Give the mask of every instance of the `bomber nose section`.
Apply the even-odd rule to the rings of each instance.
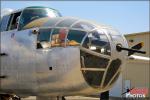
[[[113,43],[112,40],[113,39],[110,35],[112,34],[107,34],[113,32],[113,30],[105,26],[96,24],[88,21],[70,17],[61,17],[59,18],[54,18],[50,20],[46,23],[45,22],[44,27],[50,27],[50,28],[49,32],[43,32],[44,34],[47,33],[49,34],[44,36],[52,38],[48,39],[48,43],[50,40],[50,47],[66,47],[68,48],[73,47],[71,48],[76,47],[80,49],[80,56],[81,70],[83,74],[83,76],[85,80],[89,85],[90,86],[94,88],[110,88],[117,78],[118,77],[121,70],[122,59],[124,54],[120,53],[122,55],[117,55],[118,53],[115,48],[115,41]],[[45,37],[39,34],[40,35],[42,39],[40,41]],[[117,44],[119,40],[116,40]],[[67,30],[65,31],[60,31],[62,30]]]
[[[107,35],[104,31],[96,29],[90,32],[89,33],[86,38],[85,37],[82,43],[82,47],[80,47],[81,51],[80,55],[81,57],[81,67],[84,78],[89,85],[94,88],[104,88],[109,86],[113,84],[117,79],[120,73],[121,60],[119,59],[112,59],[111,54],[111,46]]]

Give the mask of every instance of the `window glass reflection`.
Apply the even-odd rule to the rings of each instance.
[[[95,28],[94,25],[93,25],[90,23],[82,21],[83,22],[80,22],[74,25],[73,28],[77,28],[87,30],[91,30]]]
[[[23,12],[20,18],[19,25],[19,30],[31,28],[36,26],[41,23],[43,23],[41,22],[47,19],[45,18],[51,18],[60,17],[60,14],[56,11],[52,9],[48,8],[26,8]],[[35,21],[33,22],[38,21],[40,22],[36,23],[36,25],[32,26],[34,25],[30,25],[31,22]]]
[[[84,41],[83,46],[84,47],[96,52],[103,54],[110,55],[110,44],[108,40],[106,35],[102,32],[98,30],[97,30],[95,31],[94,31],[90,33],[89,34]]]
[[[73,18],[69,18],[65,19],[56,25],[59,27],[70,27],[73,23],[77,21],[77,19]]]
[[[63,46],[64,48],[65,44],[65,39],[68,32],[68,29],[63,28],[61,29],[55,28],[52,33],[51,42],[51,46],[54,47]]]
[[[81,43],[83,38],[86,34],[86,32],[85,31],[75,30],[70,30],[67,37],[67,45],[72,46],[76,46],[81,44],[79,43]]]
[[[49,40],[50,42],[50,37],[51,29],[40,29],[39,32],[37,39],[37,49],[42,48],[49,48],[50,47],[50,43]]]

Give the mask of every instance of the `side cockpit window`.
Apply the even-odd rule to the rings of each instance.
[[[49,48],[51,46],[50,43],[50,39],[51,29],[49,28],[47,29],[40,29],[38,34],[37,41],[37,49],[44,48]]]
[[[1,32],[6,31],[8,30],[8,26],[10,22],[11,16],[12,15],[6,15],[5,17],[4,15],[1,21]]]
[[[11,15],[12,16],[11,21],[10,21],[8,30],[12,30],[17,29],[17,27],[18,25],[21,12],[18,12]]]
[[[21,12],[15,12],[17,13],[13,13],[9,15],[7,15],[2,18],[1,25],[1,32],[4,31],[8,31],[12,30],[17,29],[18,23],[19,23],[19,19]]]

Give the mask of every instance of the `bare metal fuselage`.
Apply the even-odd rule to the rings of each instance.
[[[49,49],[44,50],[42,49],[36,49],[37,36],[33,34],[31,34],[31,29],[28,30],[20,31],[13,30],[8,32],[2,32],[1,35],[1,52],[7,54],[7,56],[1,56],[1,75],[5,75],[6,77],[5,79],[1,79],[1,88],[0,92],[9,93],[14,93],[22,95],[43,95],[47,96],[53,95],[51,96],[64,95],[76,95],[94,93],[97,91],[97,94],[101,90],[97,90],[90,87],[85,81],[81,71],[80,58],[80,51],[79,47],[57,47]]]
[[[38,34],[33,34],[33,29],[37,28],[30,28],[25,30],[17,31],[19,30],[14,30],[1,32],[1,71],[0,75],[6,78],[0,78],[1,84],[0,93],[14,93],[18,95],[25,96],[31,95],[40,96],[56,96],[79,95],[90,95],[106,91],[110,89],[118,78],[121,71],[121,66],[123,66],[125,62],[125,55],[128,53],[123,51],[121,52],[116,51],[116,45],[120,43],[123,47],[127,47],[127,43],[123,36],[117,35],[112,36],[113,30],[103,26],[96,25],[96,27],[94,30],[100,29],[103,34],[102,37],[105,35],[108,39],[108,44],[111,49],[109,51],[110,55],[108,55],[90,50],[90,49],[83,46],[81,44],[77,46],[65,46],[53,47],[46,49],[37,49],[38,38]],[[52,18],[50,21],[56,20],[55,28],[60,22],[64,20],[69,23],[68,18],[58,18],[58,20]],[[86,34],[83,39],[84,40],[91,34],[92,30],[86,30]],[[70,27],[66,27],[67,29],[71,29],[71,26],[75,25],[78,21],[73,23],[72,23]],[[99,41],[98,44],[105,43],[100,41]],[[88,65],[92,65],[89,68]],[[67,40],[65,38],[65,43]],[[102,51],[104,50],[102,46]],[[88,59],[86,58],[91,57]],[[98,64],[98,66],[95,65]],[[45,27],[48,28],[50,27]],[[69,33],[72,34],[74,33]]]

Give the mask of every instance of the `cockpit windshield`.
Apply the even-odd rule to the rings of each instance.
[[[31,22],[38,19],[49,17],[49,18],[60,17],[61,16],[60,13],[53,9],[47,8],[26,8],[23,12],[20,18],[19,25],[20,23],[19,28],[19,30],[23,29],[27,29],[26,28],[25,26]],[[44,20],[45,19],[41,20],[44,21]]]

